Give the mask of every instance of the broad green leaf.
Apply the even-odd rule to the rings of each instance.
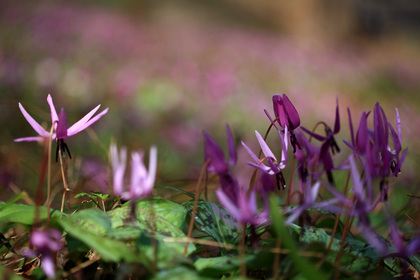
[[[195,219],[195,223],[198,229],[206,233],[217,241],[223,243],[236,244],[238,239],[237,224],[236,220],[223,207],[217,204],[205,201],[198,201],[196,214]],[[187,201],[183,203],[191,216],[193,209],[194,201]]]
[[[235,257],[231,256],[222,256],[218,257],[206,258],[201,258],[197,259],[194,263],[194,267],[203,275],[215,277],[218,277],[224,274],[229,273],[233,271],[238,270],[242,261],[240,257],[236,256]],[[243,260],[247,263],[251,263],[255,260],[256,256],[255,254],[247,254]]]
[[[150,198],[139,201],[136,204],[138,209],[141,209],[156,213],[158,215],[164,218],[175,226],[181,229],[184,227],[187,213],[185,207],[176,203],[162,198],[154,197],[155,198]]]
[[[185,257],[183,255],[184,246],[177,243],[173,243],[165,242],[165,238],[157,234],[153,236],[145,233],[141,233],[136,241],[136,245],[139,251],[141,252],[151,260],[155,260],[154,246],[156,247],[157,259],[157,265],[158,269],[166,269],[183,264],[191,263],[191,261]]]
[[[86,244],[90,248],[94,249],[104,260],[117,262],[123,260],[129,262],[134,262],[136,261],[146,263],[149,261],[137,252],[131,247],[127,246],[124,242],[113,239],[108,237],[102,236],[86,230],[85,224],[80,222],[80,218],[69,216],[59,220],[58,222],[65,231],[74,238],[79,240]]]
[[[10,222],[14,223],[18,223],[26,225],[32,225],[34,221],[36,211],[36,207],[34,206],[19,204],[8,204],[0,201],[0,223],[6,223]],[[38,206],[38,219],[43,220],[47,219],[47,208],[43,206]],[[66,216],[66,214],[57,211],[51,208],[50,212],[52,218],[62,216],[60,215]]]
[[[112,226],[111,230],[107,235],[119,239],[133,239],[138,238],[140,234],[145,233],[151,236],[154,234],[159,240],[163,240],[168,237],[181,238],[187,239],[185,233],[166,219],[166,218],[157,213],[166,214],[168,214],[173,220],[180,219],[180,213],[168,213],[169,209],[168,206],[172,204],[162,199],[157,205],[160,207],[151,206],[145,202],[136,204],[135,218],[132,215],[131,205],[127,204],[124,206],[108,212],[108,214],[111,218]],[[168,242],[168,246],[176,250],[182,254],[184,250],[185,243],[181,242]],[[188,254],[192,253],[195,249],[194,245],[190,243],[187,250]],[[160,211],[158,213],[152,212],[152,208]],[[173,212],[177,212],[178,208],[176,206]],[[179,206],[183,208],[183,212],[186,213],[185,207]]]
[[[82,210],[75,213],[72,217],[73,221],[76,221],[79,226],[89,232],[100,235],[104,235],[110,231],[112,225],[110,217],[104,212],[96,208],[90,208],[88,209]]]

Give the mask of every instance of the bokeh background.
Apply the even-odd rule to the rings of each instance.
[[[338,138],[344,155],[348,153],[340,139],[348,138],[347,106],[351,108],[354,122],[358,124],[361,112],[371,110],[378,100],[391,122],[395,123],[395,107],[400,109],[404,146],[410,148],[399,182],[404,193],[417,193],[419,183],[420,83],[420,2],[413,0],[364,1],[360,0],[255,1],[237,0],[171,1],[134,0],[114,1],[24,1],[1,0],[0,5],[0,169],[1,200],[9,199],[17,190],[25,190],[34,197],[43,149],[36,143],[13,143],[14,138],[36,135],[17,108],[20,101],[35,119],[48,125],[50,120],[46,97],[50,92],[57,107],[66,109],[68,124],[72,124],[98,104],[111,109],[108,113],[88,131],[67,140],[74,159],[69,162],[70,185],[75,190],[92,190],[107,191],[109,179],[108,148],[111,140],[130,149],[148,150],[151,145],[157,145],[159,153],[159,184],[186,188],[195,183],[203,162],[203,130],[208,131],[225,148],[225,123],[231,126],[238,141],[243,139],[249,146],[257,148],[254,130],[265,131],[269,124],[263,110],[272,108],[271,96],[276,93],[286,93],[295,105],[301,116],[302,125],[311,129],[319,119],[333,125],[336,96],[339,100],[342,130]],[[53,183],[58,189],[60,185],[59,167],[53,168]],[[241,163],[236,172],[248,176],[251,168]],[[239,147],[240,162],[249,159]]]

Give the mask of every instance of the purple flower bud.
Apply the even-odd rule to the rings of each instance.
[[[297,111],[287,96],[284,93],[281,97],[280,94],[275,94],[273,97],[273,106],[275,117],[278,118],[278,122],[282,128],[288,127],[289,131],[292,131],[297,128],[300,124],[300,120],[299,115]]]

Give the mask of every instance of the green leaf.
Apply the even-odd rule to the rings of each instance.
[[[138,209],[146,210],[150,212],[154,212],[158,215],[165,218],[168,221],[180,229],[184,228],[187,212],[185,208],[181,205],[171,201],[161,198],[156,197],[152,198],[148,198],[137,202],[136,204]]]
[[[236,244],[238,239],[238,235],[237,228],[238,225],[234,217],[225,209],[220,205],[213,203],[205,201],[198,201],[197,207],[196,216],[194,221],[198,229],[206,233],[217,241],[223,243]],[[186,208],[191,216],[193,209],[194,201],[187,201],[183,203]]]
[[[103,200],[104,200],[109,197],[111,196],[108,194],[104,194],[101,192],[89,191],[91,192],[93,196],[98,197]]]
[[[34,206],[19,204],[11,204],[0,202],[0,223],[6,223],[10,222],[14,223],[18,223],[26,225],[33,225],[36,211],[36,207]],[[43,206],[38,206],[38,221],[47,219],[47,208]],[[66,214],[57,211],[53,209],[50,209],[51,217],[58,217],[62,215],[65,216]]]
[[[128,246],[123,242],[107,237],[98,235],[93,232],[86,229],[86,224],[81,221],[80,217],[68,216],[57,221],[65,231],[74,238],[80,240],[90,248],[94,249],[104,260],[109,261],[117,262],[123,260],[129,262],[139,261],[140,262],[146,263],[149,261],[143,256],[137,252],[131,247]]]
[[[241,261],[242,261],[240,257],[236,256],[235,257],[231,256],[221,256],[219,257],[205,258],[201,258],[197,259],[194,263],[194,267],[203,275],[215,277],[218,277],[224,274],[231,273],[231,272],[239,269]],[[255,261],[257,254],[247,254],[245,257],[245,262],[251,264]]]
[[[108,212],[111,219],[112,225],[111,231],[106,235],[119,239],[134,239],[141,235],[140,234],[145,233],[151,236],[154,234],[158,239],[164,241],[166,237],[182,238],[186,239],[186,235],[180,228],[169,221],[164,217],[159,214],[167,215],[180,226],[181,220],[185,219],[186,212],[185,208],[177,204],[161,199],[155,199],[150,201],[138,202],[135,209],[135,217],[132,216],[132,211],[131,204],[128,203],[121,207]],[[169,242],[168,245],[182,254],[184,250],[185,243],[179,242]],[[195,246],[190,243],[187,252],[189,254],[195,251]],[[150,202],[157,202],[156,206],[151,206]],[[171,205],[175,206],[171,213],[169,210]],[[151,211],[156,209],[156,212]]]
[[[112,225],[110,217],[104,212],[96,208],[91,208],[79,211],[72,215],[72,219],[77,222],[78,226],[89,232],[100,235],[104,235],[110,231]]]

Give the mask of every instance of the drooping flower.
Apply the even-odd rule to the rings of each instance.
[[[51,278],[55,278],[55,261],[56,253],[63,247],[60,241],[61,237],[61,232],[55,229],[50,228],[42,230],[37,229],[32,232],[30,236],[30,246],[33,247],[33,250],[29,250],[24,254],[31,258],[40,254],[41,256],[41,267],[47,277]]]
[[[334,192],[335,197],[325,201],[317,202],[318,193],[321,185],[321,182],[316,182],[312,187],[308,180],[304,189],[303,199],[299,206],[289,211],[290,215],[286,221],[286,225],[289,225],[305,212],[309,208],[316,208],[329,210],[334,211],[339,211],[338,208],[333,205],[338,202],[345,200],[338,192]]]
[[[299,115],[296,109],[287,96],[284,93],[281,97],[280,94],[275,94],[273,97],[273,107],[275,116],[278,120],[278,122],[282,128],[288,127],[289,131],[293,131],[295,129],[300,126],[300,120]]]
[[[246,190],[242,189],[243,188],[238,189],[238,198],[236,202],[231,200],[229,196],[224,191],[222,188],[216,189],[216,194],[220,202],[232,215],[241,225],[249,224],[254,227],[269,223],[268,222],[268,208],[264,208],[262,211],[258,211],[258,208],[255,191],[253,190],[248,194]]]
[[[93,116],[98,110],[101,105],[99,105],[92,110],[86,115],[67,129],[66,118],[63,108],[60,112],[60,119],[56,111],[51,95],[48,95],[47,100],[50,108],[52,124],[54,124],[54,131],[52,139],[63,139],[67,137],[72,136],[82,131],[94,123],[107,113],[109,108],[107,108],[94,117]],[[15,142],[32,141],[41,141],[45,139],[50,137],[50,133],[45,129],[29,115],[20,102],[19,107],[23,115],[28,122],[32,127],[40,136],[18,138],[14,140]]]
[[[312,145],[306,137],[304,133],[300,131],[296,131],[296,137],[299,142],[301,146],[301,149],[296,151],[295,154],[298,164],[297,166],[298,174],[302,189],[302,193],[305,191],[306,183],[309,176],[310,176],[314,179],[311,181],[318,181],[318,176],[314,178],[313,174],[319,174],[312,172],[318,167],[319,163],[319,148]]]
[[[261,135],[256,130],[255,133],[258,141],[260,145],[261,149],[265,156],[263,159],[259,159],[256,154],[254,154],[250,148],[242,141],[242,144],[255,163],[249,161],[248,164],[263,171],[271,175],[275,175],[278,179],[278,181],[283,189],[286,184],[283,176],[281,170],[286,167],[287,160],[287,156],[288,142],[284,140],[288,134],[288,127],[286,126],[284,133],[284,138],[279,130],[280,139],[281,137],[282,147],[281,159],[279,162]],[[268,166],[262,163],[267,159]]]
[[[290,136],[290,141],[293,148],[293,152],[296,152],[296,145],[300,150],[300,145],[295,136],[294,130],[300,126],[300,118],[298,113],[296,109],[287,96],[284,93],[282,96],[279,94],[275,94],[272,99],[273,101],[273,107],[275,118],[275,120],[273,120],[267,110],[264,110],[267,116],[273,125],[278,129],[275,124],[276,119],[278,123],[284,130],[287,126]]]
[[[113,172],[113,186],[115,195],[121,196],[123,200],[137,200],[149,196],[153,190],[157,168],[157,148],[154,146],[151,147],[149,155],[149,170],[147,170],[143,162],[143,152],[131,152],[131,173],[129,190],[125,190],[124,175],[126,167],[127,153],[126,149],[122,148],[119,153],[116,145],[112,144],[110,148],[111,161]]]
[[[334,167],[332,158],[331,153],[333,154],[340,152],[340,150],[335,140],[334,135],[340,131],[340,122],[339,115],[338,98],[337,101],[334,127],[333,131],[325,122],[319,122],[325,126],[325,132],[326,136],[320,135],[309,130],[304,127],[301,127],[302,130],[319,141],[324,142],[321,146],[319,156],[319,160],[323,163],[325,171],[328,177],[328,180],[332,185],[333,183],[332,171]]]
[[[205,161],[210,161],[207,167],[207,171],[211,173],[215,173],[218,175],[221,187],[230,200],[236,202],[238,198],[239,183],[229,170],[229,167],[235,165],[237,160],[237,156],[236,149],[233,136],[231,131],[228,125],[226,125],[226,129],[228,145],[229,161],[227,161],[224,155],[223,151],[217,143],[207,132],[203,131],[204,139],[204,155]]]
[[[237,155],[233,136],[229,126],[227,124],[226,129],[228,145],[229,161],[226,161],[223,151],[217,143],[208,133],[204,131],[203,133],[205,141],[204,146],[204,153],[205,161],[210,160],[210,164],[206,167],[208,172],[213,173],[222,174],[227,172],[229,166],[235,166],[237,159]]]

